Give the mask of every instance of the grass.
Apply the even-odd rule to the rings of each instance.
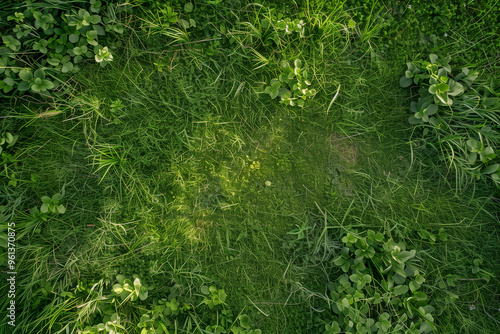
[[[175,35],[176,25],[164,30],[149,16],[127,16],[122,20],[134,28],[121,37],[122,46],[113,50],[114,60],[103,69],[90,62],[80,65],[82,71],[65,81],[72,92],[64,99],[21,96],[2,101],[4,111],[0,130],[21,135],[17,144],[9,150],[19,162],[9,164],[19,182],[15,187],[2,180],[1,204],[8,221],[30,221],[29,208],[41,205],[40,198],[64,191],[65,214],[52,216],[31,231],[19,228],[16,305],[24,311],[17,314],[15,333],[77,332],[70,326],[82,305],[60,295],[73,290],[83,279],[111,286],[117,274],[140,275],[143,281],[156,286],[152,299],[174,294],[186,302],[194,303],[203,285],[214,285],[227,291],[227,302],[235,314],[247,313],[264,333],[323,333],[325,323],[333,318],[327,286],[339,274],[332,262],[343,232],[350,228],[379,230],[418,251],[419,265],[426,276],[425,290],[436,310],[435,320],[442,333],[496,333],[499,328],[498,192],[484,183],[457,193],[453,176],[436,154],[418,143],[408,122],[410,96],[396,85],[407,57],[417,57],[418,49],[402,56],[402,51],[377,48],[386,42],[379,34],[381,6],[376,2],[367,9],[371,16],[357,29],[347,27],[350,11],[332,3],[306,1],[286,15],[299,15],[307,21],[308,38],[281,37],[280,46],[266,45],[261,19],[278,15],[272,3],[238,8],[229,4],[217,7],[196,3],[194,18],[202,23],[204,7],[207,18],[226,23],[236,41],[231,43],[225,36],[217,46],[197,29]],[[301,109],[283,106],[262,92],[271,79],[278,76],[277,65],[282,58],[304,60],[314,73],[311,85],[320,92]],[[482,270],[493,275],[489,281],[471,271],[474,259],[483,259]],[[422,236],[423,230],[437,235],[442,227],[448,239],[434,243]],[[480,24],[490,22],[483,16],[470,34],[480,34]],[[402,34],[398,38],[409,42],[415,36]],[[214,313],[197,314],[206,322]],[[209,45],[219,50],[215,55],[207,54]],[[210,34],[221,28],[212,24]],[[111,106],[120,99],[123,106]],[[456,51],[466,46],[455,44]]]

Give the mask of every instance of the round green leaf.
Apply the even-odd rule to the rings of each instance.
[[[64,214],[66,211],[66,207],[65,209],[64,205],[60,204],[57,208],[57,210],[60,214]]]
[[[75,55],[80,56],[84,53],[82,49],[82,47],[77,47],[79,46],[75,47],[74,46],[73,50],[72,50]]]
[[[11,78],[9,77],[7,77],[3,79],[3,82],[9,86],[12,87],[15,85],[15,81]]]
[[[143,286],[141,286],[139,290],[139,296],[140,300],[146,300],[148,296],[148,289]]]
[[[399,81],[399,83],[400,87],[405,88],[410,87],[413,82],[414,81],[410,78],[405,77],[407,76],[402,76]]]
[[[29,90],[30,88],[30,82],[28,81],[22,81],[18,86],[19,91],[23,92]]]
[[[19,77],[24,81],[30,81],[32,79],[33,75],[31,71],[29,70],[24,69],[19,72]]]
[[[124,30],[122,26],[118,24],[114,24],[116,25],[113,25],[113,30],[118,33],[121,34],[122,34]],[[173,22],[176,22],[176,18],[175,21]]]
[[[73,71],[74,65],[73,67],[73,63],[69,62],[65,63],[64,63],[61,70],[64,73],[68,73],[72,71]]]
[[[55,66],[59,65],[60,61],[59,59],[53,58],[48,58],[47,61],[50,65]]]
[[[55,87],[54,83],[48,80],[43,80],[42,83],[43,81],[43,86],[45,90],[49,90],[54,88]]]
[[[14,138],[14,137],[10,132],[6,132],[4,136],[5,136],[5,141],[9,144],[13,142]]]
[[[396,286],[393,291],[394,295],[401,295],[407,293],[409,289],[407,285],[398,285],[400,286]]]
[[[43,69],[40,68],[38,69],[34,72],[34,77],[38,79],[45,79],[45,71],[44,73]]]
[[[447,92],[449,90],[450,86],[448,84],[442,83],[440,83],[436,85],[436,89],[440,92]]]
[[[70,34],[68,38],[71,43],[77,43],[79,40],[79,36],[75,34]]]
[[[481,171],[482,174],[490,174],[494,173],[499,169],[500,165],[498,164],[493,164],[488,166]]]
[[[273,100],[274,99],[278,96],[279,92],[278,90],[274,90],[276,91],[272,91],[270,94],[270,96]]]
[[[179,22],[182,26],[186,29],[190,27],[190,25],[188,21],[183,19],[180,19]]]
[[[431,117],[429,120],[429,124],[430,122],[433,126],[438,127],[440,124],[439,120],[435,117]]]
[[[456,96],[461,94],[464,92],[464,88],[463,85],[453,80],[450,80],[449,85],[450,83],[450,88],[448,94],[454,96]]]
[[[122,288],[121,284],[114,284],[112,290],[117,294],[121,294],[123,292],[123,288]]]
[[[89,39],[93,39],[97,38],[98,32],[94,30],[91,30],[86,33],[86,37]]]
[[[429,116],[435,114],[438,110],[438,106],[434,104],[431,104],[426,108],[425,115]]]
[[[97,35],[101,36],[105,35],[105,30],[99,25],[93,25],[93,29],[97,32]]]
[[[481,142],[478,141],[474,139],[470,139],[466,141],[466,143],[469,148],[471,152],[477,152],[481,149],[482,145]]]
[[[295,67],[300,69],[301,67],[302,69],[302,61],[300,59],[296,59],[294,63]]]
[[[48,204],[45,203],[41,205],[40,210],[41,213],[47,213],[48,211]]]
[[[287,99],[292,97],[292,93],[286,88],[279,88],[278,92],[280,97],[283,99]]]
[[[251,328],[249,322],[250,322],[250,318],[247,315],[243,314],[239,316],[240,326],[246,329],[250,329]]]
[[[97,15],[92,15],[89,19],[90,23],[95,24],[97,24],[101,22],[101,16]]]

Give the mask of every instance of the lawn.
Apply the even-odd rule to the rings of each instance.
[[[159,334],[166,333],[349,333],[353,334],[384,333],[500,333],[500,187],[500,35],[500,1],[490,0],[449,3],[444,1],[348,0],[246,1],[234,0],[157,1],[41,0],[37,1],[7,1],[0,14],[0,228],[1,308],[0,333],[121,333]]]

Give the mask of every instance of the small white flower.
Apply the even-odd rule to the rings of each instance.
[[[411,9],[411,5],[408,5],[408,9]]]
[[[448,36],[446,32],[444,35],[444,37],[447,37]]]

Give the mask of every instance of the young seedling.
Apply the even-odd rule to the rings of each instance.
[[[54,213],[64,214],[66,211],[66,209],[63,204],[59,204],[62,198],[62,194],[55,194],[51,198],[47,196],[43,196],[41,199],[43,203],[40,208],[40,213],[44,214],[49,212]]]

